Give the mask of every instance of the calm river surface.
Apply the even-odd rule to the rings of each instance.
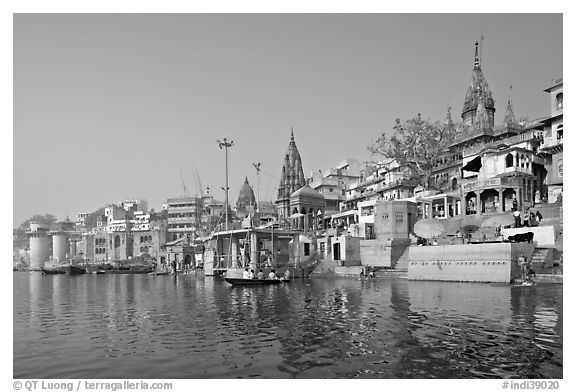
[[[562,284],[527,287],[493,284],[418,282],[395,278],[378,278],[368,281],[317,278],[298,280],[286,285],[234,287],[219,278],[199,276],[105,275],[68,276],[64,275],[43,276],[37,272],[14,272],[13,342],[14,356],[13,375],[17,378],[388,378],[563,378]]]

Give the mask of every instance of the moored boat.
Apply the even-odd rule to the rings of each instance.
[[[71,275],[85,274],[86,273],[86,269],[85,268],[73,265],[67,265],[61,268],[68,274]]]
[[[61,268],[42,268],[42,273],[46,275],[57,274],[63,274],[66,272]]]
[[[283,279],[255,279],[235,278],[224,278],[226,282],[227,282],[233,285],[253,285],[272,284],[289,283],[291,280]]]

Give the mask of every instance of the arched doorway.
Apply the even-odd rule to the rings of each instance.
[[[465,210],[466,215],[475,214],[476,214],[477,208],[476,202],[477,203],[476,197],[476,193],[474,192],[468,192],[465,196],[465,201],[466,205]]]
[[[495,212],[499,211],[500,205],[499,196],[499,192],[494,189],[487,189],[482,191],[480,195],[481,212],[486,213]]]

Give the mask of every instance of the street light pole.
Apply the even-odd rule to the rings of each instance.
[[[260,205],[259,188],[259,174],[261,170],[261,163],[259,162],[257,163],[253,163],[253,165],[255,168],[257,172],[257,210],[259,213],[260,209]]]
[[[222,141],[218,140],[217,141],[220,149],[225,148],[226,175],[225,200],[225,231],[228,231],[228,192],[229,188],[228,183],[228,148],[233,146],[235,143],[231,140],[227,140],[225,137]]]

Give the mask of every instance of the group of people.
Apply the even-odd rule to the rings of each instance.
[[[243,272],[243,279],[256,279],[261,280],[265,279],[265,274],[261,268],[257,274],[253,269],[244,268],[246,269]],[[290,274],[289,269],[286,270],[283,276],[281,276],[272,268],[267,277],[267,279],[275,280],[276,279],[281,279],[290,280]]]
[[[520,211],[516,209],[513,213],[514,219],[514,228],[525,227],[531,227],[536,225],[540,223],[543,218],[540,212],[538,211],[535,213],[528,208],[526,208],[522,216]]]

